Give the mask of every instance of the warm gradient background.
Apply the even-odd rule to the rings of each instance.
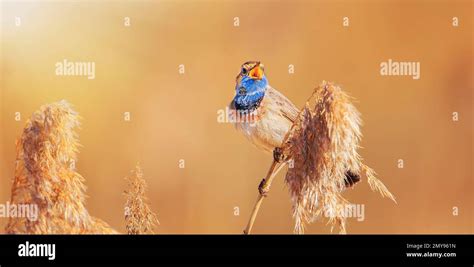
[[[235,77],[243,61],[257,59],[264,62],[270,83],[285,94],[298,106],[302,106],[314,87],[322,80],[334,81],[355,97],[364,120],[361,155],[397,197],[398,205],[370,191],[365,181],[344,195],[353,203],[365,204],[365,222],[349,219],[348,233],[473,233],[473,227],[473,45],[472,1],[155,1],[132,2],[118,1],[94,1],[65,3],[55,2],[2,2],[1,60],[0,203],[8,202],[15,157],[15,139],[20,135],[26,119],[41,105],[62,99],[70,101],[83,118],[79,133],[82,146],[77,166],[88,186],[87,206],[91,213],[123,232],[124,178],[139,160],[142,165],[149,187],[148,195],[161,223],[156,233],[242,233],[257,196],[257,186],[267,169],[272,157],[257,150],[229,124],[217,124],[217,110],[225,108],[234,95]],[[280,174],[255,223],[254,233],[291,233],[293,228],[289,197]],[[66,58],[71,61],[96,61],[96,79],[55,76],[55,63]],[[379,76],[379,64],[390,58],[397,61],[421,61],[421,78]],[[308,233],[329,233],[329,227],[323,222],[316,222],[308,228]],[[126,110],[132,113],[132,122],[123,122],[123,114]],[[343,16],[350,16],[350,28],[341,27]],[[14,26],[14,16],[22,16],[22,27]],[[451,25],[453,15],[459,17],[460,26],[456,28]],[[178,75],[178,64],[185,64],[186,75]],[[397,169],[397,159],[405,159],[405,169]],[[131,27],[123,27],[124,16],[131,17]],[[288,64],[295,64],[295,74],[288,75]],[[453,111],[459,112],[460,121],[451,121]],[[240,27],[233,27],[233,17],[240,17]],[[180,158],[186,161],[185,169],[177,168]],[[453,206],[459,207],[459,217],[452,216]],[[22,121],[16,122],[13,115],[21,111]],[[240,216],[233,216],[235,206],[240,207]],[[6,220],[0,218],[1,231]]]

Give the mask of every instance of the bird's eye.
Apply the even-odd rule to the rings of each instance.
[[[239,90],[239,95],[245,95],[246,93],[246,89],[244,87],[240,87]]]
[[[242,68],[242,71],[241,69],[242,74],[245,74],[243,75],[247,74],[247,69],[246,68]]]

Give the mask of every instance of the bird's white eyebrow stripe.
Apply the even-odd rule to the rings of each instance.
[[[254,63],[247,63],[243,65],[243,68],[247,69],[248,70],[249,70],[256,66],[258,64]]]

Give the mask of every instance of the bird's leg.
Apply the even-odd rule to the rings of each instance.
[[[274,164],[278,165],[279,164],[284,161],[284,157],[282,148],[278,147],[277,147],[273,150],[273,154]],[[258,190],[261,196],[266,197],[269,190],[269,185],[267,185],[267,181],[264,177],[260,183],[258,187]],[[284,164],[281,164],[276,171],[271,174],[272,177],[275,176]]]
[[[283,151],[282,148],[278,147],[276,147],[273,151],[273,156],[274,160],[278,163],[281,163],[284,159]]]
[[[281,164],[274,161],[274,169],[273,167],[272,172],[267,175],[260,183],[258,187],[258,190],[260,194],[262,197],[266,197],[270,189],[271,183],[273,179],[285,165],[284,163]]]
[[[258,187],[259,194],[264,197],[266,197],[268,192],[268,189],[265,189],[265,186],[266,180],[267,179],[263,178]]]

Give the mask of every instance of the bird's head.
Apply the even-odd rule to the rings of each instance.
[[[239,73],[236,78],[236,96],[235,98],[236,104],[240,106],[245,109],[254,106],[259,103],[262,99],[265,93],[266,89],[268,85],[268,81],[265,75],[264,70],[264,65],[259,61],[249,61],[242,64],[241,69]]]
[[[264,65],[259,61],[249,61],[242,64],[240,71],[236,78],[236,84],[247,88],[248,90],[253,89],[259,87],[266,87],[268,83],[267,79],[264,72]]]

